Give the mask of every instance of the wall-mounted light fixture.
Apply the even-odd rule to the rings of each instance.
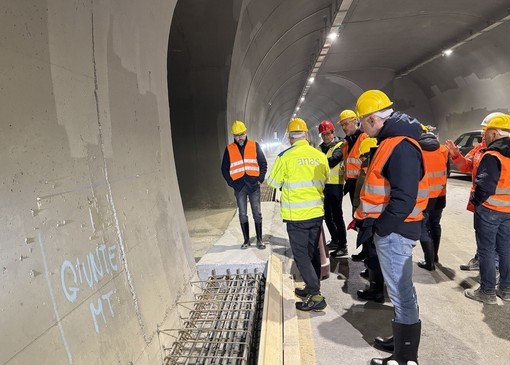
[[[454,43],[453,45],[441,48],[441,51],[429,57],[424,60],[405,68],[401,70],[396,73],[396,78],[405,76],[427,64],[439,57],[446,56],[450,56],[455,49],[471,41],[481,35],[488,32],[509,20],[510,20],[510,16],[507,11],[503,14],[507,14],[498,19],[489,21],[485,23],[485,25],[481,27],[479,31],[470,30],[467,36],[460,41],[456,40],[456,43],[450,41],[450,44]]]

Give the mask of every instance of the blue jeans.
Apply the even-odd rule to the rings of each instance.
[[[392,233],[383,237],[374,234],[374,241],[379,259],[380,264],[387,287],[389,296],[394,308],[395,316],[394,321],[403,324],[416,324],[419,320],[419,310],[416,293],[412,279],[413,270],[412,259],[412,250],[416,243],[412,240],[404,237],[396,233]]]
[[[475,209],[474,222],[477,245],[477,250],[480,268],[480,282],[482,290],[488,292],[495,292],[496,284],[496,270],[497,258],[499,258],[500,281],[499,288],[506,291],[510,290],[510,214],[492,210],[480,205]]]
[[[239,191],[234,191],[239,211],[239,219],[241,224],[248,222],[247,207],[247,200],[249,196],[249,198],[253,217],[255,223],[262,223],[261,205],[260,196],[260,186],[253,192],[249,193],[246,185]]]

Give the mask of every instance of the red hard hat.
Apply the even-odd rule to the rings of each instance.
[[[334,126],[332,122],[327,120],[323,120],[319,125],[318,130],[319,128],[319,133],[322,134],[330,131],[334,131],[335,130]]]

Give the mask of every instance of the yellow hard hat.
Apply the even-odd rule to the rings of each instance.
[[[497,116],[501,116],[505,114],[504,113],[498,112],[495,112],[488,114],[483,120],[481,124],[482,127],[485,127],[490,120]]]
[[[338,123],[342,123],[344,120],[353,118],[356,119],[357,117],[356,113],[354,111],[350,110],[344,110],[340,113]]]
[[[376,112],[390,107],[393,103],[388,97],[385,93],[379,90],[369,90],[361,94],[357,101],[356,106],[356,112],[359,118],[361,118]]]
[[[306,123],[303,119],[299,118],[294,118],[288,123],[287,132],[308,132],[308,129]]]
[[[360,144],[359,151],[360,155],[362,155],[368,153],[372,147],[377,147],[377,139],[375,138],[365,138]]]
[[[237,120],[232,124],[231,133],[234,135],[238,135],[243,133],[246,132],[247,129],[245,125],[242,121]]]
[[[484,130],[491,129],[500,129],[509,130],[510,132],[510,115],[504,114],[502,115],[498,115],[494,117],[488,121],[486,126],[484,126]]]

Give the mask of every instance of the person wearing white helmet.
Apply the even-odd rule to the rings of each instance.
[[[486,147],[484,135],[485,133],[485,128],[482,133],[482,142],[476,145],[463,157],[459,149],[452,140],[448,139],[444,142],[449,151],[451,160],[456,166],[459,171],[466,173],[471,173],[473,182],[476,174],[476,170],[480,161],[483,151]],[[475,271],[479,270],[479,265],[478,256],[476,253],[475,256],[468,261],[468,263],[460,265],[460,269],[466,271]],[[503,113],[497,112],[493,112],[486,116],[481,123],[483,129],[491,119],[495,117],[504,115]],[[472,212],[474,211],[473,207],[468,201],[467,210]],[[472,192],[474,189],[474,185],[473,183],[471,190]]]
[[[479,257],[480,279],[480,287],[476,289],[466,289],[464,293],[467,298],[489,304],[497,304],[497,296],[506,301],[510,301],[510,246],[507,241],[510,234],[510,115],[500,115],[490,119],[484,127],[487,147],[481,158],[474,175],[474,189],[470,197],[470,202],[475,209],[474,214],[474,226],[476,234],[477,252]],[[498,257],[501,277],[498,286],[496,271],[496,257]]]

